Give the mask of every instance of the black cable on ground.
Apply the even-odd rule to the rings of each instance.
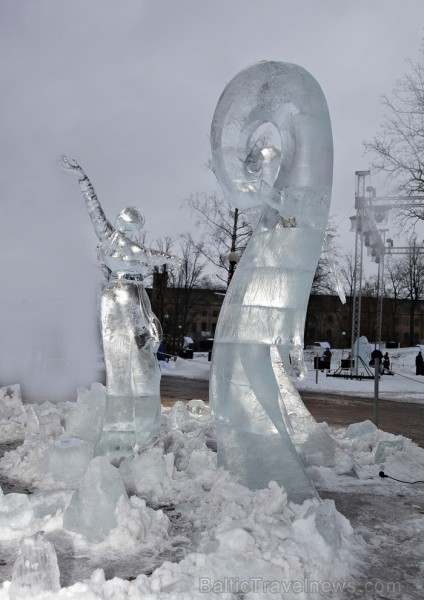
[[[385,471],[381,471],[380,470],[379,475],[381,478],[389,478],[398,482],[404,483],[405,484],[409,484],[424,483],[424,481],[420,480],[414,481],[405,481],[397,479],[388,475],[383,472]]]

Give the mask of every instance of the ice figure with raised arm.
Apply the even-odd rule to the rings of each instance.
[[[135,207],[127,207],[117,216],[114,226],[109,222],[104,213],[90,180],[76,161],[61,157],[62,166],[77,176],[96,235],[99,239],[98,248],[101,261],[110,272],[108,281],[103,290],[101,302],[101,321],[103,346],[106,368],[106,388],[107,394],[105,416],[102,434],[95,454],[107,454],[114,461],[132,453],[135,447],[145,443],[159,430],[160,404],[160,370],[156,355],[162,336],[161,324],[153,313],[144,285],[143,278],[153,266],[165,264],[177,265],[180,259],[166,253],[147,248],[141,242],[144,223],[144,215]]]
[[[213,348],[210,389],[211,406],[217,426],[218,462],[237,476],[240,482],[252,489],[266,487],[271,479],[284,486],[290,500],[300,501],[317,495],[304,469],[305,464],[331,464],[334,460],[334,443],[304,407],[290,374],[303,375],[303,338],[305,317],[311,286],[321,249],[328,217],[332,183],[333,150],[331,124],[325,97],[318,83],[306,70],[294,64],[263,61],[243,70],[233,78],[223,91],[214,114],[211,133],[212,156],[216,175],[225,193],[235,207],[254,216],[253,233],[229,286],[219,318]],[[256,134],[266,123],[277,132],[278,143],[267,142],[267,137]]]

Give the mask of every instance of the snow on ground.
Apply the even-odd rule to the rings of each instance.
[[[379,379],[379,398],[390,400],[424,403],[424,376],[415,376],[415,358],[419,348],[388,349],[394,376],[384,375]],[[334,393],[344,395],[351,395],[373,397],[374,391],[374,380],[370,379],[357,380],[345,379],[341,377],[327,377],[325,372],[318,371],[318,382],[316,378],[316,372],[313,367],[314,351],[305,351],[305,362],[307,369],[306,378],[296,381],[299,391],[306,390]],[[192,361],[179,358],[174,362],[162,363],[162,375],[168,375],[192,378],[209,379],[211,363],[207,361],[207,354],[196,356]],[[335,372],[339,366],[341,358],[347,358],[348,354],[347,350],[332,349],[331,373]]]
[[[332,428],[323,423],[339,449],[335,467],[308,467],[309,474],[324,502],[308,501],[300,506],[288,502],[284,490],[271,482],[267,489],[253,492],[236,483],[228,473],[216,467],[215,431],[208,407],[197,399],[187,408],[181,403],[162,410],[161,436],[152,453],[160,461],[140,469],[139,458],[130,459],[119,470],[129,498],[122,497],[115,508],[116,525],[103,540],[95,544],[79,533],[63,528],[64,514],[79,483],[56,480],[46,471],[46,455],[55,441],[65,435],[64,429],[73,403],[22,404],[18,385],[1,389],[0,443],[15,442],[0,460],[0,478],[5,496],[0,496],[0,572],[4,582],[0,590],[0,600],[8,600],[13,566],[21,539],[42,530],[57,552],[62,590],[41,595],[45,599],[181,599],[212,598],[243,600],[274,598],[310,599],[319,598],[352,599],[398,598],[404,600],[422,598],[424,507],[421,484],[410,485],[378,477],[381,470],[402,481],[424,480],[424,451],[406,438],[381,431],[369,422],[344,428]],[[380,383],[383,397],[420,401],[422,380],[414,374],[415,349],[391,351],[395,376],[382,376]],[[298,387],[348,394],[372,394],[374,382],[328,378],[312,370]],[[205,357],[191,361],[181,359],[163,367],[162,374],[208,379],[210,366]],[[338,364],[338,351],[333,351],[333,366]],[[334,509],[333,499],[347,518]],[[353,467],[346,472],[346,459]]]

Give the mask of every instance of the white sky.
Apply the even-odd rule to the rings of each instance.
[[[359,0],[351,2],[336,0],[124,0],[2,0],[0,7],[0,58],[1,96],[0,179],[1,203],[0,270],[6,283],[1,299],[13,302],[18,290],[21,297],[64,298],[84,307],[92,296],[96,241],[76,181],[59,167],[56,158],[63,153],[79,160],[91,178],[110,220],[126,205],[137,205],[145,212],[149,240],[193,231],[193,220],[181,202],[192,193],[217,189],[213,176],[204,166],[209,156],[209,134],[213,111],[226,83],[244,67],[263,59],[293,62],[307,69],[318,80],[327,98],[333,127],[335,154],[332,212],[340,226],[341,242],[351,247],[354,235],[348,232],[348,217],[353,214],[355,171],[368,167],[361,142],[374,136],[382,119],[381,94],[391,92],[394,83],[407,69],[405,58],[418,59],[423,31],[424,7],[422,0]]]

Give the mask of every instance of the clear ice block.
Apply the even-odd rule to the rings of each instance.
[[[27,600],[33,596],[44,592],[57,593],[60,589],[60,576],[55,549],[51,543],[46,539],[41,532],[37,532],[35,535],[21,539],[18,555],[13,567],[12,579],[9,594],[10,600]]]
[[[44,468],[46,472],[51,474],[54,479],[58,481],[75,482],[80,480],[93,456],[93,444],[80,439],[71,437],[56,439],[49,447],[44,460]]]
[[[66,434],[71,437],[76,437],[96,445],[100,438],[103,426],[106,401],[106,389],[101,383],[92,383],[90,391],[83,387],[79,387],[77,391],[77,401],[75,406],[69,414],[66,423]]]
[[[98,543],[105,539],[111,530],[117,526],[116,509],[119,499],[123,496],[127,499],[126,491],[118,469],[111,465],[108,459],[102,455],[93,459],[89,464],[81,481],[80,488],[74,493],[71,501],[64,514],[63,525],[65,529],[78,533],[91,542]]]
[[[33,510],[27,495],[18,493],[11,493],[6,495],[0,494],[0,527],[5,528],[9,528],[13,530],[21,530],[27,528],[33,517]]]

